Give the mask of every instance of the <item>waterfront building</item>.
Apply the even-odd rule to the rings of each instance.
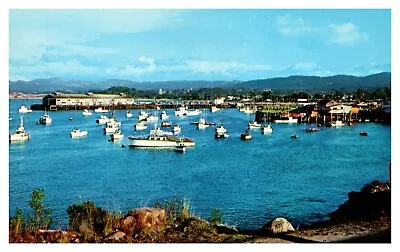
[[[44,107],[48,107],[52,110],[59,108],[73,106],[79,106],[88,107],[92,106],[105,107],[119,105],[127,105],[134,104],[134,99],[127,97],[123,92],[117,95],[107,94],[94,94],[89,92],[82,94],[67,94],[58,92],[54,92],[54,93],[44,96],[42,100]]]

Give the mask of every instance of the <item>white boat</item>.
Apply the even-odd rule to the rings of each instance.
[[[215,106],[212,106],[210,109],[211,113],[214,113],[220,110],[220,109]]]
[[[163,131],[163,130],[159,128],[155,128],[155,129],[150,130],[150,134],[159,136],[164,135],[173,135],[173,133],[168,131]]]
[[[15,133],[9,134],[9,142],[13,142],[29,140],[30,138],[30,134],[26,133],[23,124],[23,119],[21,114],[20,119],[20,124],[19,128],[14,132]]]
[[[126,114],[126,118],[132,118],[133,116],[133,114],[129,111],[127,111]]]
[[[174,136],[170,136],[153,134],[150,134],[146,137],[129,137],[130,142],[129,147],[142,147],[163,148],[174,148],[177,144],[178,141],[182,141],[185,145],[185,146],[190,147],[195,146],[195,142],[192,140],[188,138],[179,138]]]
[[[193,110],[195,111],[187,110],[186,113],[183,115],[188,116],[196,116],[200,114],[201,113],[203,112],[198,109]]]
[[[251,129],[260,128],[262,127],[262,125],[257,123],[256,121],[252,121],[248,123],[248,127]]]
[[[144,121],[141,121],[137,122],[134,126],[134,128],[136,131],[143,130],[147,129],[147,126]]]
[[[92,111],[91,113],[88,109],[84,109],[82,113],[83,116],[91,116],[92,115]]]
[[[204,118],[200,118],[198,123],[197,126],[198,129],[204,129],[209,127],[211,125],[209,124],[208,124]]]
[[[144,111],[140,111],[139,115],[138,116],[138,121],[141,121],[146,120],[149,115],[148,113]]]
[[[177,134],[181,132],[181,128],[180,125],[176,124],[175,124],[172,129],[172,133]]]
[[[161,123],[161,127],[169,127],[173,124],[170,122],[164,121]]]
[[[74,129],[70,132],[71,139],[72,138],[78,138],[82,137],[87,136],[88,132],[86,131],[80,131],[80,130],[76,128]]]
[[[105,115],[101,115],[97,120],[96,118],[96,123],[103,124],[104,124],[109,121],[109,118]]]
[[[218,132],[218,134],[222,134],[227,132],[226,128],[223,128],[225,127],[221,124],[220,124],[216,126],[215,131],[216,135]]]
[[[154,122],[158,121],[158,118],[155,116],[151,115],[147,117],[146,120],[148,122]]]
[[[331,124],[332,127],[338,127],[345,126],[345,124],[340,120],[335,120],[337,121],[332,121]]]
[[[273,130],[272,129],[271,125],[263,125],[265,126],[261,128],[262,135],[263,134],[272,133]]]
[[[45,110],[45,114],[41,116],[39,120],[39,124],[48,125],[52,123],[52,119],[51,118],[46,112]]]
[[[103,127],[104,134],[110,133],[114,133],[118,128],[116,126],[113,122],[107,122],[104,128]]]
[[[169,117],[166,112],[167,111],[162,111],[162,113],[160,115],[160,119],[163,120],[167,120]]]
[[[174,113],[175,113],[175,116],[185,116],[187,112],[187,111],[186,107],[182,106],[183,107],[178,107],[180,108],[176,109]]]
[[[109,117],[107,122],[113,123],[115,127],[120,127],[121,126],[121,122],[117,121],[114,117]]]
[[[9,117],[9,121],[13,120],[12,119],[12,117]]]
[[[108,109],[104,109],[101,107],[97,108],[94,110],[96,113],[102,113],[109,112],[109,110]]]
[[[124,133],[123,135],[120,129],[117,129],[112,135],[111,133],[111,137],[110,135],[112,141],[119,140],[123,138],[124,137]]]
[[[298,119],[294,118],[293,118],[290,116],[284,116],[277,120],[275,120],[275,123],[298,123]]]
[[[32,110],[27,108],[25,105],[21,105],[18,111],[20,112],[18,113],[28,113],[32,112]]]

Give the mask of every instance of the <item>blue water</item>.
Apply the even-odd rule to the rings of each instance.
[[[103,127],[94,123],[99,114],[95,113],[90,117],[83,117],[80,111],[65,111],[49,112],[54,122],[47,126],[35,124],[44,111],[34,111],[24,116],[26,129],[33,137],[23,144],[13,143],[9,145],[9,211],[12,216],[18,206],[28,213],[30,193],[36,188],[45,188],[45,204],[53,209],[53,215],[59,227],[68,223],[66,210],[69,205],[91,199],[99,206],[109,210],[126,212],[134,207],[151,206],[156,202],[171,199],[175,195],[190,202],[194,214],[208,219],[212,208],[222,209],[224,221],[242,228],[256,229],[272,219],[281,216],[295,224],[308,223],[326,218],[326,214],[334,210],[346,200],[348,191],[358,190],[365,184],[375,179],[387,181],[389,177],[389,164],[391,160],[391,126],[373,123],[365,123],[339,128],[324,128],[319,132],[305,133],[304,129],[311,126],[306,124],[272,124],[273,134],[263,136],[259,130],[252,130],[253,140],[243,142],[239,136],[245,130],[248,122],[254,119],[254,115],[247,115],[235,109],[226,109],[213,113],[207,113],[208,121],[224,124],[231,137],[227,139],[214,139],[214,126],[200,131],[189,122],[197,121],[198,117],[175,118],[172,110],[166,110],[170,117],[169,121],[178,122],[182,127],[182,134],[193,139],[197,145],[183,154],[168,150],[121,148],[122,144],[128,145],[127,136],[144,134],[148,131],[134,132],[133,126],[140,111],[134,110],[134,118],[125,119],[125,111],[115,111],[116,118],[122,122],[122,131],[126,137],[120,142],[108,142],[109,136],[103,135]],[[10,132],[15,130],[19,124],[18,109],[21,104],[41,103],[42,101],[10,100]],[[88,137],[81,139],[70,139],[69,132],[75,127],[89,131]],[[368,137],[359,136],[360,131],[368,131]],[[289,138],[292,133],[299,134],[298,139]]]

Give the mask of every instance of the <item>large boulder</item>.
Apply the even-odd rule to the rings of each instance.
[[[121,224],[121,228],[125,231],[131,230],[132,228],[143,229],[163,226],[166,221],[166,213],[164,209],[154,208],[137,208],[139,209],[130,210],[127,215],[123,219]]]
[[[284,218],[278,218],[266,224],[264,227],[266,230],[272,232],[273,234],[277,234],[290,232],[294,232],[295,230],[289,221],[288,221]]]

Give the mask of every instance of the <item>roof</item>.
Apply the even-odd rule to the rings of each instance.
[[[82,98],[107,99],[126,98],[126,95],[122,93],[118,95],[108,94],[94,94],[89,92],[84,94],[66,94],[58,92],[54,92],[54,93],[47,95],[44,97],[63,98]]]

